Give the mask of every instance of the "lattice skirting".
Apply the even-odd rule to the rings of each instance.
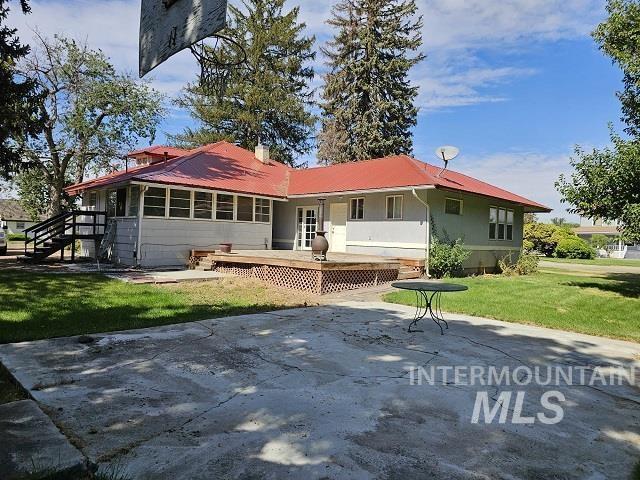
[[[327,270],[323,271],[279,266],[257,265],[225,263],[216,263],[214,270],[220,272],[248,278],[255,278],[277,286],[314,293],[319,295],[374,286],[394,281],[398,279],[398,270],[392,269],[366,270]]]

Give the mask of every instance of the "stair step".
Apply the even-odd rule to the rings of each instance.
[[[398,275],[398,280],[417,279],[422,277],[421,273],[417,271],[405,272],[400,271]]]

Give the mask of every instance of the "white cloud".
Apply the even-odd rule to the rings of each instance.
[[[575,222],[578,217],[567,212],[567,205],[561,203],[561,197],[555,188],[555,183],[561,174],[570,175],[572,170],[569,161],[570,155],[565,153],[553,154],[543,154],[532,152],[506,152],[482,156],[461,156],[451,168],[505,189],[548,206],[554,210],[551,214],[542,217],[564,217]]]

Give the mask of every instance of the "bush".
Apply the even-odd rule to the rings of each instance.
[[[513,276],[528,275],[537,272],[538,269],[539,257],[523,250],[520,254],[517,261],[514,263],[512,258],[512,254],[509,254],[504,257],[498,262],[498,266],[502,273],[507,276]]]
[[[443,243],[435,237],[431,243],[428,262],[429,266],[429,273],[436,278],[451,277],[460,276],[464,275],[463,262],[470,256],[471,252],[464,248],[461,238],[452,243]]]
[[[595,258],[595,250],[582,239],[575,237],[577,238],[568,238],[559,242],[555,250],[555,256],[559,258],[580,259],[591,259]]]
[[[525,240],[523,241],[523,245],[522,247],[524,252],[531,252],[535,250],[535,246],[533,242],[529,240]]]
[[[595,234],[591,236],[590,242],[591,246],[596,249],[604,249],[609,245],[616,242],[616,240],[614,237],[610,237],[606,235],[600,234]]]
[[[8,241],[16,241],[16,242],[20,241],[24,241],[27,239],[25,234],[17,234],[13,233],[15,234],[9,234],[7,237]]]
[[[563,240],[569,238],[579,238],[568,228],[564,226],[559,226],[551,224],[534,223],[524,225],[524,239],[523,246],[527,245],[528,248],[533,243],[533,250],[537,251],[549,257],[553,255],[558,244]]]

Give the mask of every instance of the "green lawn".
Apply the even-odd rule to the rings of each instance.
[[[558,329],[640,342],[640,275],[630,274],[582,275],[571,273],[541,273],[520,277],[486,276],[451,280],[452,283],[459,283],[469,286],[469,292],[443,294],[443,310],[503,320],[511,322],[538,325]],[[385,300],[396,303],[415,305],[415,297],[413,292],[396,291],[385,296]]]
[[[199,283],[188,283],[166,286],[128,284],[97,274],[44,274],[9,270],[0,272],[0,343],[5,343],[65,336],[142,328],[223,316],[272,310],[302,305],[309,300],[308,296],[270,287],[262,283],[245,279],[235,278]]]
[[[625,259],[603,258],[597,258],[592,260],[582,259],[572,259],[541,257],[540,261],[545,261],[557,263],[582,264],[587,265],[614,266],[631,266],[640,267],[640,260],[634,259]]]

